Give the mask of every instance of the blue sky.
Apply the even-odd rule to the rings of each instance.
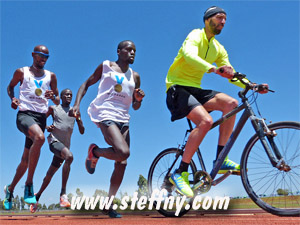
[[[137,188],[137,181],[140,173],[146,178],[152,161],[159,152],[168,147],[176,147],[182,142],[187,124],[185,119],[174,122],[170,122],[170,114],[165,103],[165,76],[184,39],[192,29],[203,27],[203,13],[209,6],[218,5],[227,11],[227,22],[222,32],[217,38],[225,47],[228,52],[231,63],[237,71],[247,74],[251,81],[268,83],[275,93],[259,96],[258,102],[262,114],[268,121],[299,120],[299,1],[61,1],[1,1],[1,132],[1,170],[0,187],[10,183],[21,158],[25,137],[18,130],[15,123],[17,112],[10,107],[10,100],[6,92],[7,86],[16,68],[32,65],[31,53],[34,46],[41,44],[48,46],[51,55],[45,67],[57,75],[59,90],[70,88],[75,96],[79,87],[103,60],[107,59],[113,61],[117,59],[116,48],[120,41],[129,39],[134,41],[137,49],[135,62],[131,67],[141,75],[141,87],[146,93],[141,109],[137,111],[131,110],[131,152],[125,176],[120,190],[132,194]],[[113,161],[101,158],[98,162],[95,174],[91,175],[86,172],[84,164],[89,144],[93,142],[101,146],[107,146],[100,131],[90,120],[86,111],[89,104],[96,97],[98,83],[90,88],[81,103],[82,119],[86,128],[85,135],[80,135],[76,125],[71,144],[71,150],[74,155],[67,191],[74,194],[77,187],[90,197],[96,189],[108,190],[110,176],[113,169]],[[245,196],[240,177],[232,176],[216,187],[212,188],[208,195]],[[219,76],[214,74],[206,74],[202,82],[202,87],[218,90],[235,97],[240,89]],[[34,188],[37,193],[53,157],[46,142],[43,147],[34,178]],[[201,146],[207,169],[211,170],[216,151],[218,131],[213,129],[207,136]],[[42,196],[39,202],[49,204],[58,202],[61,184],[61,168]],[[239,162],[246,141],[255,133],[248,122],[230,154],[232,160]],[[15,188],[15,195],[23,196],[23,188],[26,178],[26,174]],[[217,112],[212,112],[213,119],[219,118],[221,114]],[[4,199],[4,194],[1,190],[0,199]],[[18,86],[14,89],[18,94]],[[53,122],[49,118],[48,125]]]

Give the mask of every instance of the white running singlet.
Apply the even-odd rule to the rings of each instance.
[[[41,113],[46,113],[48,110],[48,100],[45,96],[45,91],[50,89],[51,74],[49,70],[44,70],[45,74],[41,77],[36,77],[29,71],[29,67],[23,67],[24,75],[23,82],[20,86],[19,97],[20,101],[19,110],[22,111],[26,111],[28,110]]]
[[[128,123],[130,118],[129,109],[132,102],[134,87],[135,89],[135,83],[132,70],[130,67],[126,73],[122,73],[114,71],[110,66],[110,61],[107,60],[103,62],[103,69],[102,74],[98,88],[98,92],[97,96],[91,103],[87,110],[90,117],[93,122],[97,123],[106,120],[112,120],[117,122]]]

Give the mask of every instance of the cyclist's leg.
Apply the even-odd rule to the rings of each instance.
[[[205,109],[209,111],[217,110],[222,112],[223,116],[228,113],[232,110],[238,105],[238,101],[235,99],[223,93],[218,93],[214,97],[204,104]],[[235,115],[230,118],[220,125],[219,130],[219,137],[217,150],[216,159],[217,159],[220,153],[223,149],[229,138],[232,132],[234,126],[235,120]],[[226,158],[220,169],[219,173],[225,173],[229,170],[233,170],[235,174],[239,174],[240,166],[240,165],[230,160],[229,160],[227,156]]]
[[[203,105],[206,110],[209,111],[215,111],[213,110],[221,111],[223,115],[227,114],[228,113],[236,107],[238,106],[238,101],[235,99],[223,93],[218,93],[215,97],[211,99]],[[221,124],[219,129],[220,133],[218,144],[222,146],[224,146],[228,140],[232,132],[234,126],[235,120],[235,115],[234,115],[223,123]]]
[[[176,185],[178,191],[183,194],[189,197],[193,197],[193,192],[189,185],[188,175],[189,176],[187,171],[189,163],[190,163],[193,156],[205,136],[210,129],[213,122],[211,117],[207,111],[206,111],[202,105],[198,105],[193,109],[191,111],[186,117],[191,120],[196,126],[191,132],[187,141],[183,155],[182,161],[181,161],[179,169],[172,174],[170,178],[170,182]]]
[[[171,119],[172,121],[186,117],[192,121],[196,126],[190,134],[184,151],[183,158],[178,169],[172,174],[169,180],[171,183],[176,185],[178,191],[183,194],[189,197],[193,197],[193,192],[189,185],[188,172],[188,167],[192,157],[200,144],[204,137],[211,127],[213,121],[211,117],[205,109],[201,104],[201,97],[208,95],[205,92],[203,95],[203,90],[199,88],[190,87],[186,87],[178,85],[170,87],[167,93],[167,105],[172,115]]]
[[[210,129],[213,122],[212,118],[206,110],[202,105],[197,105],[187,116],[187,118],[191,120],[196,126],[191,132],[187,141],[182,161],[187,163],[189,164],[191,159],[201,143],[203,139],[207,133]]]

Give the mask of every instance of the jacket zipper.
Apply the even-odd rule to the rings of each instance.
[[[208,43],[208,47],[206,53],[205,58],[205,60],[208,54],[210,41]]]

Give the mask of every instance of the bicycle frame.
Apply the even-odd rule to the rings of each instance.
[[[230,137],[219,156],[215,163],[214,167],[210,173],[212,180],[214,180],[226,157],[229,153],[231,149],[248,119],[250,118],[253,127],[259,137],[266,152],[273,166],[279,167],[282,160],[282,157],[275,144],[273,141],[272,136],[275,136],[268,129],[262,120],[262,119],[256,117],[255,113],[253,112],[252,108],[247,99],[244,95],[240,95],[241,99],[242,97],[243,104],[233,110],[218,120],[214,122],[211,128],[212,129],[218,126],[234,115],[238,113],[243,110],[245,110],[241,116]],[[199,147],[197,150],[197,154],[202,170],[206,171],[205,165]],[[272,148],[270,148],[265,138],[266,135],[268,139]],[[192,126],[189,120],[190,131],[192,130]],[[226,177],[220,180],[220,182],[226,178],[230,173],[226,175]],[[266,134],[265,129],[266,127],[269,133]],[[275,157],[272,151],[273,148],[275,155]]]
[[[215,186],[232,174],[241,175],[243,185],[250,198],[260,207],[270,213],[283,216],[299,216],[299,182],[296,178],[300,177],[299,170],[299,164],[295,163],[295,159],[300,157],[298,156],[300,123],[293,121],[281,121],[273,124],[267,125],[261,115],[258,108],[258,115],[256,116],[252,108],[252,104],[257,101],[255,92],[265,93],[265,90],[272,92],[267,85],[258,85],[247,80],[243,82],[245,75],[236,72],[234,76],[246,86],[239,94],[241,101],[240,105],[213,123],[211,129],[215,128],[233,116],[242,111],[241,115],[234,128],[232,133],[224,147],[217,158],[211,171],[207,172],[199,146],[196,151],[201,168],[198,171],[194,159],[191,160],[188,170],[190,187],[194,193],[194,196],[208,192],[212,186]],[[184,153],[189,136],[194,128],[192,125],[191,120],[187,119],[189,127],[186,131],[183,143],[176,148],[168,148],[158,154],[151,165],[148,176],[148,186],[151,191],[155,188],[167,190],[167,197],[174,197],[178,195],[178,188],[170,177],[181,159]],[[241,166],[240,170],[230,170],[217,178],[216,177],[226,158],[232,148],[249,118],[255,132],[246,145],[241,156]],[[167,209],[160,207],[159,212],[166,216],[174,216],[174,208]],[[190,208],[184,207],[180,212],[180,217],[188,212]],[[185,202],[191,205],[195,198],[189,198]],[[247,99],[246,95],[249,90],[253,90],[253,93]],[[283,190],[284,194],[280,194],[279,191]]]

